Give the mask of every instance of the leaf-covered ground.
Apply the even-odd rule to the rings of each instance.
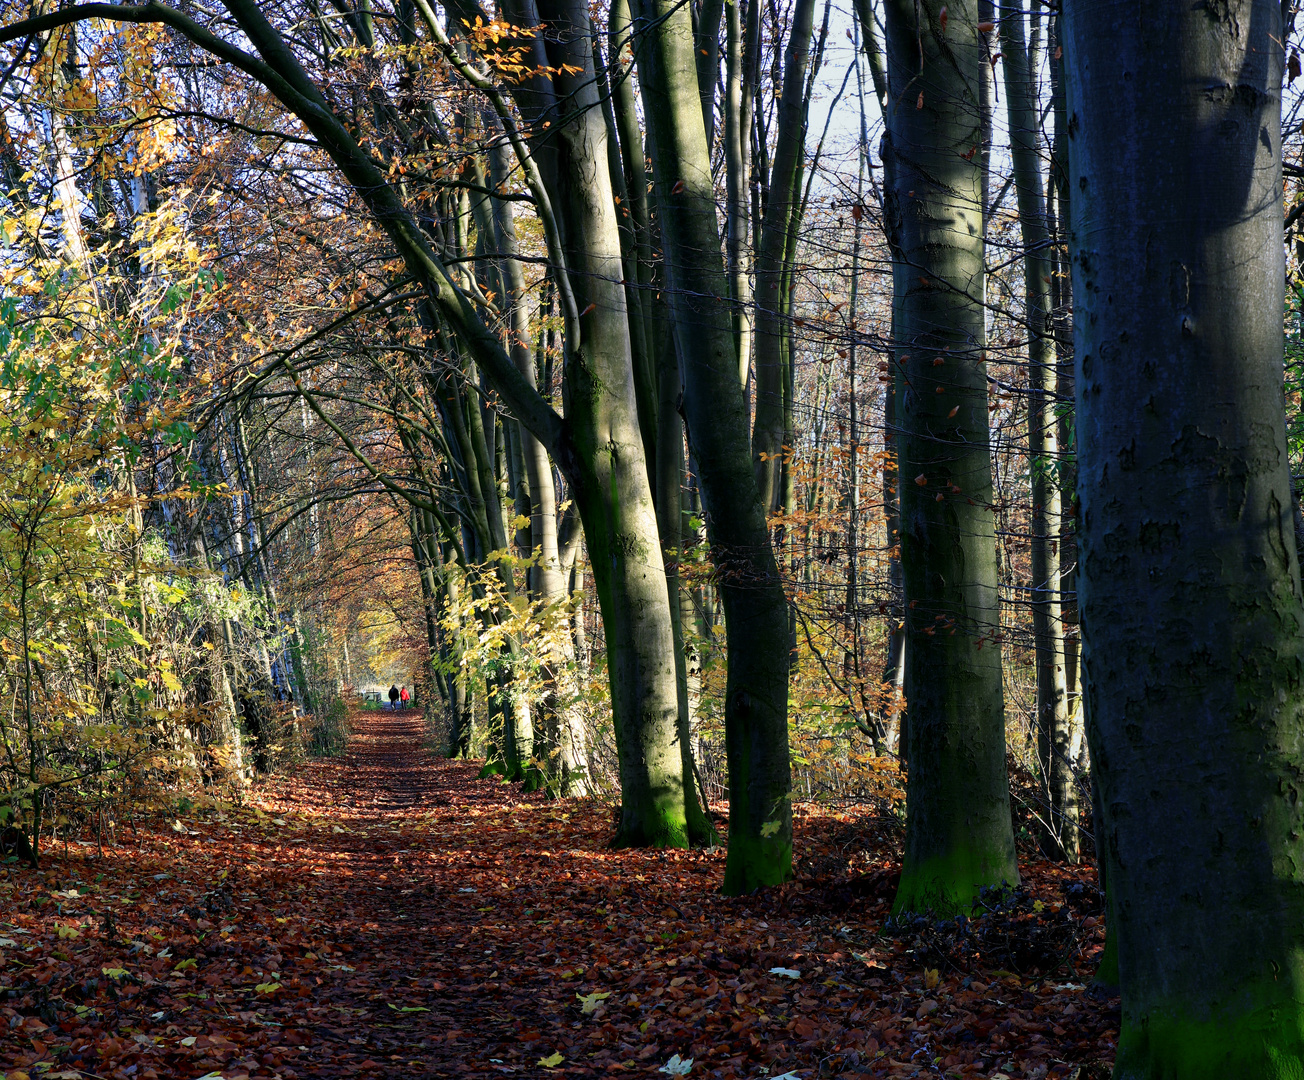
[[[364,713],[346,758],[310,764],[262,788],[241,809],[205,809],[117,835],[118,845],[62,844],[46,856],[40,876],[25,867],[0,870],[0,1067],[10,1080],[38,1077],[237,1077],[434,1076],[445,1077],[649,1075],[687,1067],[692,1077],[1057,1077],[1104,1080],[1117,1034],[1117,1003],[1086,988],[1103,933],[1090,873],[1032,865],[1021,894],[993,901],[982,919],[936,924],[923,921],[883,934],[894,883],[895,831],[865,814],[798,808],[799,880],[754,898],[720,897],[724,852],[609,852],[610,810],[592,803],[543,801],[427,753],[417,713]]]

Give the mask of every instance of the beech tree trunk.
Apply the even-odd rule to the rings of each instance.
[[[1062,21],[1067,65],[1080,500],[1079,575],[1086,701],[1109,861],[1107,875],[1122,987],[1122,1018],[1114,1080],[1280,1078],[1304,1075],[1304,800],[1304,609],[1294,543],[1282,389],[1284,268],[1281,158],[1282,6],[1275,0],[1232,0],[1196,5],[1144,0],[1068,4]]]
[[[770,513],[781,508],[781,467],[785,452],[785,381],[792,358],[785,355],[785,340],[791,328],[786,285],[792,262],[790,255],[795,246],[792,227],[802,195],[799,177],[803,158],[806,121],[805,94],[815,0],[796,0],[783,68],[783,85],[778,110],[776,145],[770,176],[769,195],[760,232],[760,246],[756,261],[755,370],[756,401],[752,438],[753,464],[762,501]]]
[[[563,645],[564,636],[547,653],[544,674],[547,688],[541,710],[541,757],[548,782],[559,795],[581,795],[590,792],[584,729],[574,704],[573,654]],[[555,488],[551,464],[545,448],[524,426],[516,424],[522,459],[529,490],[531,551],[538,557],[530,572],[530,598],[558,608],[568,600],[567,579],[560,562]],[[504,257],[500,268],[509,315],[508,350],[517,369],[533,387],[535,378],[525,280],[520,263],[512,202],[493,199],[493,224],[497,249]],[[495,189],[505,189],[511,167],[506,146],[501,141],[491,148],[491,179]]]
[[[622,812],[615,845],[684,846],[707,839],[693,829],[687,801],[694,796],[685,776],[679,736],[679,700],[673,630],[654,504],[638,419],[619,230],[607,161],[606,127],[597,97],[587,5],[572,0],[540,5],[540,16],[559,34],[548,36],[548,58],[556,68],[557,107],[547,118],[559,131],[554,189],[577,309],[581,310],[581,340],[567,342],[566,414],[574,434],[578,473],[573,491],[584,525],[605,631],[621,777]]]
[[[1060,581],[1059,546],[1056,542],[1062,512],[1057,468],[1060,464],[1057,421],[1052,408],[1056,359],[1050,316],[1052,307],[1050,241],[1041,169],[1039,101],[1030,65],[1021,3],[1000,20],[1000,36],[1015,185],[1023,243],[1029,373],[1028,427],[1031,500],[1031,596],[1035,658],[1038,755],[1045,802],[1040,846],[1045,856],[1075,863],[1078,857],[1078,802],[1066,671]]]
[[[735,895],[791,878],[791,786],[787,718],[789,648],[787,605],[766,523],[766,510],[752,470],[746,408],[740,383],[709,158],[697,86],[692,26],[688,9],[672,0],[643,0],[634,9],[650,29],[639,38],[635,50],[649,131],[672,315],[680,357],[688,438],[702,490],[707,526],[725,618],[728,651],[725,716],[730,795],[730,825],[724,892]]]
[[[901,554],[906,603],[905,691],[908,733],[907,836],[895,911],[966,912],[982,887],[1018,881],[1005,768],[1004,716],[986,384],[980,86],[985,59],[974,0],[887,0],[886,46],[889,98],[885,155],[890,183],[884,210],[899,244],[894,270]]]

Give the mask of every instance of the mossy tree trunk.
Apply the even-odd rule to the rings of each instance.
[[[1278,1078],[1304,1076],[1304,637],[1283,410],[1282,5],[1274,0],[1231,0],[1200,5],[1130,0],[1068,4],[1062,23],[1067,64],[1080,514],[1079,537],[1084,686],[1109,864],[1107,878],[1122,990],[1122,1017],[1114,1080]]]
[[[790,879],[792,844],[787,712],[789,653],[787,605],[767,527],[766,510],[752,470],[746,408],[740,380],[694,55],[694,39],[689,9],[671,0],[641,0],[633,14],[647,29],[636,38],[635,51],[649,132],[670,302],[684,385],[683,405],[689,443],[697,467],[725,619],[728,652],[725,715],[730,794],[730,825],[724,891],[735,895]]]
[[[639,421],[619,228],[608,165],[606,125],[597,96],[588,7],[577,0],[552,0],[539,6],[539,17],[555,32],[546,36],[547,59],[554,69],[555,104],[531,118],[558,131],[551,189],[559,219],[575,307],[580,313],[578,338],[568,335],[565,404],[575,448],[573,493],[581,515],[603,617],[621,777],[621,816],[615,846],[684,846],[707,839],[693,830],[687,803],[692,796],[679,743],[679,704],[673,629],[655,509]]]
[[[897,244],[894,272],[901,555],[906,604],[905,691],[908,733],[907,837],[896,911],[967,911],[982,887],[1018,881],[1005,766],[1004,718],[986,381],[982,204],[981,113],[978,97],[985,61],[974,0],[942,4],[937,0],[887,0],[886,53],[889,87],[885,156],[891,181],[884,208]]]

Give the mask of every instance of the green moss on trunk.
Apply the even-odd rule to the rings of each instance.
[[[745,834],[730,841],[728,859],[722,891],[725,895],[736,896],[752,892],[759,888],[781,884],[791,879],[792,842],[790,834],[785,837],[777,833],[772,837],[757,837]]]
[[[983,851],[969,844],[957,846],[945,855],[928,859],[917,859],[903,864],[902,875],[893,907],[893,914],[910,912],[927,913],[942,917],[972,913],[981,890],[989,887],[1015,884],[1008,880],[1008,853],[1002,849]]]
[[[890,0],[885,6],[889,103],[883,155],[885,178],[884,218],[894,258],[894,324],[901,518],[900,545],[906,608],[905,690],[908,736],[907,835],[897,910],[966,909],[981,886],[1018,882],[1005,769],[1004,712],[985,344],[982,167],[982,105],[977,95],[987,61],[974,0]]]
[[[635,819],[622,823],[614,837],[609,842],[609,847],[616,849],[636,847],[667,848],[686,848],[690,846],[690,837],[686,818],[682,811],[682,799],[654,802],[652,813],[646,813]]]
[[[1142,1018],[1132,1019],[1125,1011],[1112,1080],[1304,1080],[1304,1004],[1294,998],[1289,981],[1265,981],[1256,986],[1242,987],[1239,995],[1246,1003],[1244,1009],[1203,1017],[1173,1010],[1154,1010]]]

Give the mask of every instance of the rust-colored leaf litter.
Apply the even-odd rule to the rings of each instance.
[[[240,808],[202,807],[117,834],[118,844],[62,843],[46,854],[40,874],[16,865],[0,871],[0,1066],[8,1080],[39,1078],[444,1077],[658,1075],[705,1077],[960,1077],[1105,1080],[1117,1036],[1117,1001],[1089,987],[1104,930],[1091,870],[1032,863],[1017,894],[990,897],[981,918],[888,925],[900,828],[863,810],[797,807],[798,879],[790,885],[745,898],[721,897],[724,851],[608,851],[611,808],[588,801],[553,802],[477,776],[477,765],[442,761],[424,748],[419,713],[362,713],[345,757],[310,763],[259,787]]]

